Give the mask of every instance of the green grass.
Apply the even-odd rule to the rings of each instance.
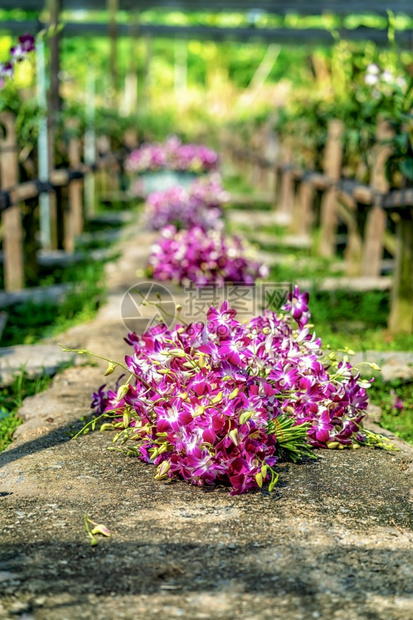
[[[52,379],[48,376],[42,375],[32,379],[28,377],[26,373],[22,372],[16,376],[16,377],[11,385],[0,389],[0,453],[12,442],[14,431],[23,422],[18,416],[18,411],[25,397],[31,396],[45,390],[50,384]]]
[[[413,335],[403,335],[395,336],[389,333],[387,326],[388,317],[390,309],[390,291],[369,291],[365,292],[347,291],[322,292],[314,290],[310,295],[311,322],[315,325],[315,331],[321,338],[324,345],[328,344],[333,348],[343,348],[347,346],[356,351],[374,350],[383,351],[413,351]]]
[[[239,194],[246,194],[250,195],[254,193],[254,189],[246,180],[243,176],[239,174],[229,176],[225,176],[222,181],[223,186],[225,190],[229,192],[233,192]]]
[[[407,383],[401,380],[395,380],[391,382],[385,383],[378,377],[369,390],[370,398],[372,403],[382,408],[382,417],[380,423],[382,427],[392,432],[406,441],[413,444],[413,383]],[[400,410],[395,407],[395,400],[396,396],[400,398],[404,407]]]
[[[61,303],[51,302],[36,304],[29,302],[5,308],[8,315],[8,320],[0,342],[0,346],[10,346],[18,344],[33,344],[44,338],[52,337],[73,326],[93,319],[98,309],[105,299],[106,289],[104,274],[106,260],[96,261],[89,261],[86,254],[89,250],[110,245],[107,241],[92,240],[88,243],[82,245],[79,249],[85,253],[85,259],[78,263],[61,267],[40,270],[36,276],[36,281],[30,281],[31,286],[37,285],[48,286],[55,284],[70,284],[71,288]],[[89,221],[85,227],[85,232],[94,232],[107,230],[120,229],[122,225],[118,226],[98,221]],[[111,213],[111,211],[99,209],[99,213]],[[115,260],[116,256],[112,254],[108,260]]]
[[[343,275],[343,271],[332,271],[330,267],[332,262],[327,259],[317,258],[313,258],[309,255],[305,255],[303,250],[301,250],[300,261],[293,260],[298,258],[298,253],[292,253],[290,248],[285,255],[285,262],[283,257],[283,262],[275,264],[270,267],[270,280],[277,282],[293,282],[302,279],[308,279],[314,282],[315,287],[318,280],[328,277],[337,277]]]
[[[7,308],[8,321],[0,342],[1,346],[9,346],[17,344],[32,344],[44,338],[54,336],[76,324],[89,321],[94,317],[105,296],[104,267],[104,262],[93,262],[75,266],[72,271],[68,270],[65,277],[70,278],[73,283],[73,288],[61,303],[44,303],[40,304],[26,303]]]
[[[324,292],[314,291],[310,296],[310,309],[312,316],[311,320],[314,324],[317,335],[321,337],[323,344],[328,344],[333,348],[342,348],[346,346],[356,351],[374,350],[385,351],[399,350],[406,351],[413,350],[413,335],[404,335],[394,336],[387,330],[387,324],[390,308],[390,291],[372,291],[360,292],[344,291]]]

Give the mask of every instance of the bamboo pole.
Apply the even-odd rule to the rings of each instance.
[[[85,163],[93,169],[96,162],[96,143],[95,120],[96,109],[95,108],[95,99],[96,81],[94,68],[92,68],[89,73],[86,85],[86,128],[84,148],[84,157]],[[84,191],[85,189],[85,210],[88,217],[95,212],[96,208],[95,176],[93,171],[85,176]]]
[[[75,237],[83,232],[83,182],[81,179],[75,179],[70,182],[69,187],[69,201],[71,228],[71,232],[74,238]],[[70,137],[69,148],[69,163],[72,170],[78,170],[81,164],[81,146],[79,137],[75,133]],[[72,131],[75,132],[78,128],[78,122],[75,120],[70,123]]]
[[[45,48],[44,41],[41,35],[37,38],[36,45],[37,92],[37,99],[41,114],[39,120],[38,153],[38,180],[46,184],[49,180],[50,156],[49,151],[50,149],[47,110],[46,78],[45,57]],[[41,245],[44,250],[56,249],[57,244],[57,227],[56,204],[51,199],[51,193],[47,192],[42,192],[39,199],[40,207],[40,233]]]

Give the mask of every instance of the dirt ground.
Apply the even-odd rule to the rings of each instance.
[[[95,432],[73,441],[71,431],[79,426],[79,418],[89,412],[90,393],[102,383],[102,366],[71,367],[57,376],[49,390],[25,401],[22,412],[26,420],[19,430],[16,441],[0,457],[0,618],[48,620],[107,619],[116,618],[155,620],[160,618],[250,620],[333,618],[339,620],[365,619],[406,620],[413,619],[413,448],[399,441],[399,452],[387,452],[364,448],[356,451],[320,451],[317,462],[279,465],[280,481],[271,495],[266,490],[230,497],[227,487],[197,488],[182,482],[154,482],[154,468],[106,448],[110,443],[109,433]],[[92,324],[73,329],[62,339],[66,345],[84,346],[119,359],[126,350],[121,338],[126,334],[119,315],[119,303],[148,247],[145,235],[126,243],[123,257],[108,275],[110,300]],[[83,513],[112,530],[112,538],[100,538],[97,547],[91,547],[83,524]]]

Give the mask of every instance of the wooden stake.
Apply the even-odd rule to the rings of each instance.
[[[2,219],[4,250],[4,269],[5,289],[8,291],[15,291],[24,288],[24,265],[23,242],[23,232],[21,218],[20,205],[15,205],[3,212]],[[18,162],[15,129],[15,121],[14,116],[10,113],[5,112],[0,115],[0,123],[4,126],[5,132],[5,137],[0,140],[0,172],[1,186],[2,190],[6,190],[10,189],[18,183]]]
[[[321,221],[320,242],[319,251],[321,256],[328,258],[332,258],[335,254],[336,244],[335,238],[336,234],[337,220],[336,208],[337,200],[337,192],[334,187],[330,187],[325,192],[322,199],[321,208]],[[341,174],[342,152],[342,143],[341,139],[344,129],[343,121],[335,120],[330,120],[328,127],[328,138],[324,158],[324,171],[331,181],[335,182],[339,180]]]
[[[284,145],[283,149],[284,153],[283,163],[286,165],[286,169],[281,172],[280,196],[279,207],[277,210],[281,213],[285,214],[288,218],[292,218],[294,202],[294,179],[290,167],[292,164],[292,151],[290,145]]]
[[[357,217],[357,204],[352,197],[346,196],[344,205],[343,195],[340,197],[337,207],[340,218],[347,225],[348,235],[347,242],[344,254],[345,264],[345,271],[346,275],[355,277],[360,275],[362,252],[362,240],[359,228],[359,223]]]
[[[299,235],[306,235],[310,234],[313,218],[313,211],[314,189],[313,185],[305,179],[301,181],[297,194],[297,208],[295,209],[293,225],[293,232]]]
[[[395,269],[393,279],[393,284],[391,304],[391,311],[389,321],[389,328],[392,333],[400,333],[413,334],[413,209],[406,209],[397,225],[397,248]]]
[[[364,246],[361,272],[363,276],[367,276],[376,277],[380,275],[383,252],[383,243],[386,226],[387,217],[384,211],[381,207],[381,198],[378,194],[373,205],[367,216],[364,238]],[[372,171],[371,182],[371,187],[380,194],[384,194],[388,192],[388,185],[385,174],[385,166],[388,158],[391,152],[391,147],[381,141],[389,139],[392,135],[392,130],[390,126],[387,122],[382,120],[378,122],[377,133],[377,143],[375,147],[375,159]]]

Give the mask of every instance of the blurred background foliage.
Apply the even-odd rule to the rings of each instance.
[[[208,135],[210,142],[222,125],[229,125],[234,130],[247,134],[266,121],[281,137],[290,136],[294,144],[296,160],[316,169],[321,167],[320,155],[325,141],[328,121],[332,118],[342,119],[346,125],[344,159],[346,174],[368,183],[368,159],[378,115],[389,117],[395,129],[394,153],[389,163],[389,174],[397,185],[399,171],[413,180],[413,170],[409,160],[413,151],[412,94],[413,52],[405,50],[399,52],[394,43],[394,34],[399,30],[412,30],[413,20],[403,15],[302,16],[291,13],[285,16],[269,15],[260,12],[211,14],[199,12],[185,13],[163,10],[143,11],[139,17],[141,23],[177,25],[253,26],[257,29],[275,27],[292,28],[324,28],[332,34],[335,44],[328,46],[302,44],[299,37],[294,45],[266,44],[258,40],[221,42],[140,37],[136,39],[120,37],[118,41],[117,93],[112,93],[109,72],[110,43],[107,37],[61,37],[61,93],[64,101],[61,123],[64,128],[68,118],[74,116],[80,120],[79,133],[84,131],[87,83],[94,74],[96,82],[97,132],[110,129],[118,143],[128,127],[138,127],[139,140],[162,139],[172,131],[187,139]],[[35,96],[34,60],[22,63],[13,81],[0,91],[0,109],[12,109],[17,115],[20,147],[30,149],[35,145],[38,115]],[[388,30],[389,45],[381,49],[370,41],[354,43],[339,39],[338,28],[354,29],[362,26]],[[108,21],[107,12],[65,11],[61,21]],[[393,84],[383,83],[375,87],[366,83],[366,72],[371,64],[394,76]],[[127,76],[132,70],[137,75],[138,109],[128,109]],[[32,12],[0,10],[0,19],[22,20],[45,17]],[[4,33],[0,38],[0,61],[5,60],[13,39]],[[131,16],[125,12],[118,12],[118,22],[130,23]]]

